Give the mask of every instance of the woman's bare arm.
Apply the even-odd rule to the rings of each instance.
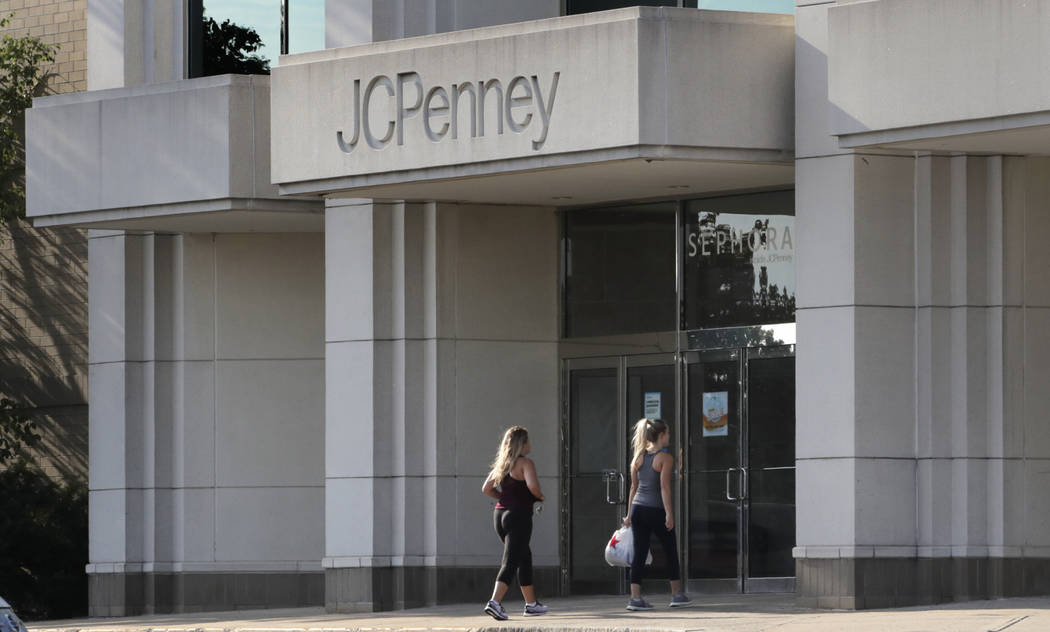
[[[666,517],[665,525],[668,530],[674,529],[673,504],[671,486],[671,478],[674,462],[673,458],[670,454],[661,452],[658,456],[656,465],[661,466],[659,467],[661,486],[661,495],[664,506]]]
[[[542,493],[538,477],[535,466],[532,460],[522,456],[523,470],[526,484],[531,493],[541,502],[545,499]]]
[[[482,488],[482,493],[499,501],[500,496],[499,492],[495,488],[495,480],[494,482],[490,476],[485,481]]]
[[[628,513],[623,522],[624,526],[630,526],[631,522],[630,517],[630,509],[633,505],[633,499],[636,494],[638,486],[638,467],[634,466],[637,464],[632,463],[631,474],[631,484],[628,501]]]

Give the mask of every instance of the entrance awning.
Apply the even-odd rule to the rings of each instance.
[[[272,77],[272,175],[282,194],[546,205],[576,204],[790,185],[793,181],[793,21],[792,16],[638,7],[393,41],[284,57]]]
[[[1050,53],[1050,42],[1044,35],[1050,27],[1045,1],[1013,0],[971,2],[965,11],[957,0],[882,0],[835,5],[829,8],[829,58],[828,87],[832,108],[831,130],[843,148],[875,148],[893,150],[989,154],[1044,155],[1050,153],[1050,67],[1045,63]]]

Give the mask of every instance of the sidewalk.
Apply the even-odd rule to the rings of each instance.
[[[483,632],[624,632],[629,630],[731,632],[842,632],[1033,632],[1050,630],[1050,598],[1023,598],[950,604],[934,606],[855,612],[814,610],[798,607],[792,595],[695,595],[693,608],[672,610],[666,606],[667,596],[655,595],[651,600],[658,609],[648,613],[631,613],[624,610],[624,597],[574,597],[550,600],[551,613],[542,617],[522,618],[520,600],[504,603],[512,619],[499,623],[481,612],[483,602],[358,615],[329,615],[319,608],[283,610],[260,610],[214,613],[40,622],[27,625],[31,632],[159,632],[192,630],[202,632],[422,632]]]

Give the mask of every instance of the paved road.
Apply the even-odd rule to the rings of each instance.
[[[41,622],[28,625],[31,632],[157,632],[193,630],[203,632],[287,632],[291,630],[309,632],[491,632],[626,632],[630,631],[707,632],[1046,632],[1050,631],[1050,598],[1023,598],[860,612],[814,610],[798,607],[792,596],[776,595],[699,596],[689,609],[669,609],[664,595],[651,599],[658,608],[650,613],[631,613],[624,611],[625,600],[619,597],[581,597],[550,600],[551,613],[542,617],[522,618],[520,602],[505,602],[511,620],[498,623],[481,612],[484,603],[431,607],[394,612],[351,615],[330,615],[319,609],[270,610]]]

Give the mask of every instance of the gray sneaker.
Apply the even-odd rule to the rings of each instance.
[[[549,611],[547,606],[537,601],[534,605],[530,605],[526,604],[523,613],[524,616],[538,616],[546,614]]]
[[[509,618],[500,603],[490,599],[483,610],[495,619],[501,621]]]
[[[630,599],[626,608],[629,611],[648,611],[653,609],[653,606],[643,598],[635,599]]]
[[[671,597],[670,607],[682,607],[691,605],[692,601],[690,597],[684,593],[680,593]]]

